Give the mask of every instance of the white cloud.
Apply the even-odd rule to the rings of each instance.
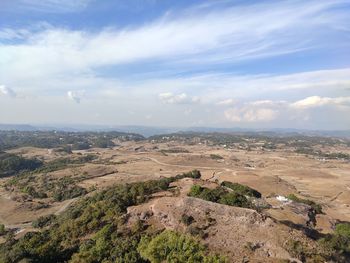
[[[231,109],[227,109],[224,113],[226,119],[232,122],[240,122],[242,119],[241,113],[240,109],[236,108],[229,108]]]
[[[228,99],[222,100],[216,103],[216,105],[223,106],[233,105],[235,102],[234,100],[230,98],[231,99]]]
[[[245,111],[243,115],[243,120],[250,121],[248,122],[261,121],[270,121],[274,120],[278,116],[278,112],[274,110],[266,108],[261,108],[257,109],[250,109]]]
[[[11,89],[3,85],[0,85],[0,94],[2,94],[6,96],[12,97],[13,98],[17,96],[17,95],[14,90]]]
[[[269,122],[277,118],[278,114],[279,113],[275,110],[267,108],[257,108],[247,107],[244,107],[240,108],[232,108],[228,109],[224,112],[226,119],[232,122]]]
[[[335,106],[350,105],[350,97],[338,97],[334,98],[326,97],[315,96],[311,96],[301,100],[299,100],[295,102],[290,105],[292,108],[299,109],[306,109],[324,106]]]
[[[264,100],[258,100],[260,101],[255,101],[248,103],[253,106],[257,106],[274,107],[283,106],[287,104],[287,102],[285,101],[280,101]]]
[[[342,111],[350,113],[350,97],[335,97],[335,98],[315,96],[311,96],[303,99],[292,102],[283,101],[263,100],[246,102],[236,107],[230,108],[224,111],[225,118],[231,122],[269,122],[275,120],[280,117],[285,119],[294,120],[310,121],[311,117],[309,110],[316,107],[335,106],[335,110]]]
[[[80,90],[82,91],[68,91],[67,94],[68,99],[72,100],[79,104],[81,100],[82,96],[84,96],[85,92],[86,91]]]
[[[148,60],[161,60],[165,63],[172,63],[189,66],[195,63],[220,63],[275,56],[307,49],[320,48],[321,43],[329,43],[325,37],[328,31],[334,35],[343,34],[342,28],[350,28],[348,20],[342,18],[342,11],[333,7],[348,1],[288,1],[239,6],[212,11],[200,9],[176,16],[169,15],[148,24],[134,28],[116,29],[111,28],[97,32],[79,31],[57,28],[52,28],[29,35],[16,32],[12,29],[3,29],[3,31],[12,30],[10,35],[22,37],[27,36],[21,43],[0,45],[0,78],[26,77],[30,79],[55,76],[62,74],[70,75],[79,73],[94,72],[97,67],[117,65]],[[23,0],[29,5],[61,5],[68,9],[73,5],[84,6],[86,1],[51,0],[47,1],[29,0]]]
[[[170,92],[166,92],[168,93],[160,93],[158,96],[158,97],[163,103],[170,104],[184,104],[197,103],[199,102],[199,98],[197,97],[190,97],[185,93],[178,94],[174,94]]]

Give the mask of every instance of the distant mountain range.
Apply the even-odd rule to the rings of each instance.
[[[71,132],[77,132],[92,131],[96,132],[101,131],[116,131],[133,133],[137,133],[147,137],[154,135],[182,132],[208,132],[231,133],[262,133],[273,136],[274,135],[295,135],[318,136],[350,138],[350,130],[308,130],[288,128],[255,129],[249,128],[241,128],[237,127],[233,128],[198,127],[162,127],[140,126],[136,125],[114,126],[92,125],[74,125],[70,126],[60,125],[44,126],[25,124],[0,124],[0,130],[34,131],[46,131],[55,130]]]

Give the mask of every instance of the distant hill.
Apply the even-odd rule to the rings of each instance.
[[[23,124],[0,124],[0,130],[10,130],[27,131],[34,131],[38,129],[38,128],[31,125]]]
[[[350,138],[350,130],[308,130],[289,128],[276,128],[264,129],[242,128],[237,127],[231,128],[209,127],[159,127],[153,126],[131,125],[119,125],[115,126],[99,125],[74,125],[70,126],[62,125],[42,126],[38,126],[26,124],[0,124],[0,130],[36,131],[47,131],[54,130],[70,132],[82,132],[86,131],[99,132],[106,132],[115,131],[140,134],[146,137],[157,135],[184,132],[199,132],[210,133],[214,132],[223,133],[255,133],[263,134],[267,136],[293,136],[297,135],[331,137]]]

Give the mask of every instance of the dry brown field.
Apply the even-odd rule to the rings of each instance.
[[[261,192],[266,200],[273,207],[264,211],[269,216],[278,220],[287,220],[297,224],[305,223],[304,215],[299,214],[284,203],[277,200],[276,195],[284,196],[293,193],[300,197],[312,200],[322,205],[324,214],[317,216],[316,229],[325,233],[332,232],[336,221],[350,221],[350,161],[338,160],[322,160],[314,157],[296,153],[287,149],[270,151],[256,150],[251,151],[199,144],[191,145],[171,143],[153,143],[146,141],[140,142],[125,142],[112,149],[92,149],[73,152],[72,157],[89,153],[98,155],[98,161],[49,173],[46,175],[55,178],[67,176],[72,177],[83,173],[87,177],[78,184],[87,189],[93,188],[97,190],[119,183],[128,183],[172,176],[195,169],[200,170],[203,179],[214,182],[230,181],[247,185]],[[49,198],[25,200],[18,197],[22,195],[15,191],[8,191],[2,186],[0,192],[0,223],[4,224],[9,227],[17,227],[19,235],[31,229],[31,221],[43,215],[61,213],[70,205],[74,205],[75,198],[61,202],[55,202]],[[20,153],[26,157],[35,157],[48,161],[63,155],[52,151],[30,147],[11,150],[11,153]],[[164,151],[175,147],[181,148],[185,152],[171,153]],[[212,159],[211,154],[221,155],[223,159]],[[349,152],[349,148],[339,149],[344,152]],[[0,181],[2,185],[6,182],[7,178]]]

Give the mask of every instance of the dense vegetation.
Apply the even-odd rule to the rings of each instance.
[[[21,172],[28,171],[32,171],[36,169],[37,169],[43,165],[42,161],[39,160],[34,158],[30,159],[27,159],[17,155],[1,152],[0,153],[0,177],[10,176]]]
[[[326,255],[328,259],[332,259],[336,262],[350,262],[350,223],[340,223],[336,225],[336,226],[334,234],[330,234],[328,235],[324,238],[320,240],[320,242],[328,253]]]
[[[133,140],[137,141],[145,138],[141,135],[131,133],[115,132],[73,132],[51,131],[0,131],[0,150],[3,150],[20,147],[29,146],[41,148],[56,148],[64,146],[70,146],[73,150],[77,149],[87,149],[92,146],[97,147],[109,147],[114,145],[112,140],[117,139],[123,141]]]
[[[224,131],[220,132],[183,132],[151,136],[149,139],[153,141],[160,142],[176,141],[191,144],[201,143],[211,145],[217,145],[229,147],[236,147],[248,150],[251,148],[262,148],[268,150],[275,150],[281,147],[293,147],[297,148],[304,147],[312,147],[319,144],[327,146],[342,145],[349,145],[348,139],[341,139],[328,137],[314,136],[307,136],[302,134],[296,133],[261,132],[231,132]]]
[[[93,161],[97,158],[97,156],[92,154],[91,154],[80,156],[76,158],[69,157],[67,158],[58,158],[49,162],[44,164],[43,166],[38,169],[37,169],[32,173],[46,173],[63,169],[67,168],[70,165],[78,165]]]
[[[222,263],[226,262],[226,258],[215,255],[208,255],[205,247],[192,237],[174,232],[170,231],[163,231],[162,233],[153,237],[147,236],[142,237],[139,245],[138,250],[140,254],[143,259],[148,260],[153,263],[172,262],[192,262],[215,263]]]
[[[350,223],[340,223],[336,225],[334,234],[328,234],[324,237],[318,240],[319,247],[316,250],[315,247],[311,247],[304,243],[300,241],[290,239],[286,244],[286,248],[293,257],[297,258],[303,262],[329,262],[346,263],[350,262]]]
[[[232,189],[233,191],[242,195],[248,196],[250,197],[261,198],[261,193],[254,189],[242,184],[229,182],[227,181],[225,181],[220,184],[223,186]]]
[[[218,187],[214,189],[211,189],[197,185],[193,185],[190,190],[189,195],[188,193],[189,196],[199,198],[204,200],[222,204],[247,208],[251,208],[255,207],[253,205],[244,195],[237,192],[232,191],[228,191],[228,190],[222,187]]]
[[[83,195],[87,193],[85,189],[77,185],[83,178],[84,175],[72,178],[67,176],[58,178],[47,176],[47,173],[66,168],[72,165],[78,165],[95,160],[97,156],[93,155],[86,155],[75,158],[59,158],[46,163],[31,172],[24,172],[13,177],[5,183],[5,187],[9,190],[11,188],[15,188],[21,192],[35,198],[44,198],[51,197],[56,201],[62,201]]]
[[[143,235],[153,239],[155,234],[146,226],[139,222],[130,228],[125,225],[126,219],[125,215],[127,207],[143,203],[150,198],[152,194],[161,191],[167,190],[172,182],[185,177],[196,178],[200,177],[199,171],[193,171],[188,173],[162,179],[115,186],[80,200],[61,216],[42,218],[33,224],[44,229],[40,231],[28,233],[23,237],[17,240],[11,234],[7,235],[5,243],[0,245],[0,262],[17,262],[21,260],[26,260],[30,262],[88,262],[157,262],[152,260],[152,252],[144,249],[139,245]],[[167,246],[173,249],[171,257],[177,256],[183,258],[182,252],[187,249],[177,251],[172,242],[184,242],[195,248],[198,258],[204,259],[208,257],[209,262],[224,262],[214,256],[207,256],[204,248],[196,244],[194,240],[179,236],[169,234],[170,239]],[[191,262],[204,262],[196,259]],[[157,242],[153,241],[154,246],[157,247]],[[180,263],[189,261],[176,261]]]

